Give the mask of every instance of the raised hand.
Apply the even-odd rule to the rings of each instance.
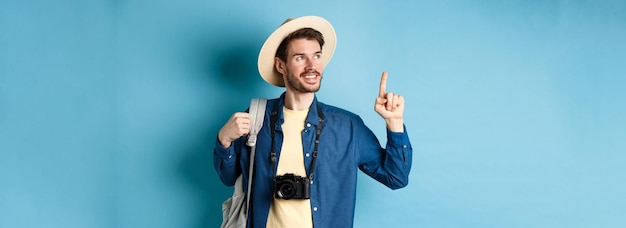
[[[251,121],[250,114],[245,112],[238,112],[233,114],[229,120],[226,123],[220,130],[218,134],[218,139],[224,148],[228,148],[234,140],[246,135],[250,132],[251,125]]]
[[[387,72],[383,72],[381,77],[379,94],[375,101],[375,105],[374,109],[381,117],[385,119],[387,126],[391,131],[398,132],[403,132],[403,122],[404,102],[404,98],[397,94],[390,92],[386,92]]]

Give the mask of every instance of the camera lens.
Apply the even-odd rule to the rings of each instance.
[[[291,181],[285,181],[279,187],[277,192],[280,197],[284,199],[291,199],[295,194],[295,190],[296,190],[293,182]]]

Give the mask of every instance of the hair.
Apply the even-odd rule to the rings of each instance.
[[[299,39],[304,38],[308,40],[317,40],[320,45],[320,49],[324,44],[324,39],[322,34],[318,31],[314,29],[310,28],[302,28],[293,32],[283,39],[283,40],[278,47],[275,56],[282,60],[282,61],[286,62],[287,54],[287,48],[290,42],[295,39]]]

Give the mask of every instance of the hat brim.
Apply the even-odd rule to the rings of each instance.
[[[285,86],[282,75],[275,70],[275,58],[278,47],[285,37],[298,30],[304,28],[311,28],[320,32],[323,36],[324,40],[324,44],[322,48],[322,58],[323,66],[326,66],[332,57],[336,46],[336,36],[335,31],[331,24],[326,19],[316,16],[304,16],[285,22],[269,36],[261,48],[258,59],[258,69],[261,76],[265,81],[274,86],[283,87]]]

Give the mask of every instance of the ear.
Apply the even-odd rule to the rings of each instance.
[[[285,70],[286,67],[285,64],[280,58],[276,57],[275,58],[275,68],[280,74],[284,75],[286,71]]]

